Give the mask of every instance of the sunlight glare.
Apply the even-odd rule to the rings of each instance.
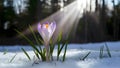
[[[77,5],[77,3],[79,2],[75,1],[70,4],[62,8],[58,11],[50,16],[39,22],[41,22],[42,23],[46,21],[50,21],[51,19],[55,21],[57,25],[57,26],[54,36],[55,41],[57,38],[57,37],[62,30],[64,38],[66,38],[71,30],[72,28],[72,33],[75,33],[76,28],[78,24],[81,14],[82,16],[81,11],[84,9],[78,10]],[[33,24],[35,25],[32,25],[33,30],[36,31],[36,28],[37,24]],[[22,32],[25,34],[28,34],[29,33],[29,29],[26,30]]]
[[[85,5],[86,1],[87,0],[77,0],[77,9],[80,10],[82,9],[82,11],[85,7],[86,9],[86,3]]]
[[[91,6],[91,11],[94,11],[95,9],[95,0],[77,0],[77,9],[81,11],[82,14],[84,10],[90,11],[90,4]]]

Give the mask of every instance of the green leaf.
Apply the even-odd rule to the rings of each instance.
[[[85,60],[91,52],[89,52],[80,60]]]
[[[102,46],[101,45],[100,50],[99,58],[103,58],[103,54],[104,46]]]
[[[109,57],[111,58],[112,57],[109,49],[106,43],[105,44],[107,51]]]
[[[37,49],[34,44],[29,38],[19,31],[18,30],[14,30],[23,37],[35,50]]]
[[[58,47],[58,51],[57,56],[58,54],[57,59],[58,60],[59,60],[59,56],[62,50],[65,45],[65,43],[62,43],[62,44],[61,48],[59,43]]]
[[[59,50],[59,54],[60,54],[62,50],[66,43],[63,43]]]
[[[43,61],[46,61],[46,52],[45,48],[43,48],[43,54],[42,52],[43,55],[43,59],[42,57]]]
[[[53,60],[53,53],[55,46],[52,42],[51,40],[50,42],[50,52],[51,60]]]
[[[43,44],[44,44],[44,41],[39,38],[38,40]]]
[[[34,50],[36,50],[35,54],[37,55],[36,53],[37,51],[40,55],[42,59],[43,57],[43,56],[41,52],[39,50],[30,39],[29,39],[22,33],[17,30],[14,30],[19,34],[31,45]]]
[[[6,48],[3,53],[3,55],[7,54],[8,50]]]
[[[57,54],[57,62],[59,59],[59,54],[60,46],[60,42],[58,42]]]
[[[39,40],[35,34],[31,26],[29,24],[29,29],[31,32],[37,44],[40,45]],[[40,49],[42,52],[41,46]]]
[[[58,44],[57,52],[57,62],[59,60],[59,56],[61,51],[59,50],[61,50],[60,45],[60,43],[62,39],[62,32],[60,32],[57,39],[57,46]]]
[[[11,58],[10,63],[13,61],[17,54],[16,54]]]
[[[43,45],[44,43],[44,41],[39,38],[38,37],[38,41],[42,43]],[[42,49],[40,44],[39,47],[39,48],[42,54]]]
[[[22,48],[21,47],[22,50],[29,60],[31,60],[31,59],[27,52]]]
[[[63,58],[62,62],[63,61],[64,62],[66,58],[66,54],[68,43],[66,41],[65,48]]]
[[[57,42],[60,42],[62,39],[62,32],[60,32],[57,39]]]
[[[33,50],[35,55],[36,55],[36,56],[40,61],[40,58],[38,52],[35,50]]]
[[[31,26],[29,24],[29,29],[31,32],[37,44],[39,45],[39,42]]]
[[[26,40],[27,40],[27,42],[33,45],[32,41],[31,40],[26,37],[28,36],[26,36],[22,33],[19,31],[15,29],[16,32],[20,35]]]

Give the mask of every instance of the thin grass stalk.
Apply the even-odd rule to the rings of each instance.
[[[29,55],[24,49],[25,48],[21,48],[24,53],[31,62],[31,59]]]
[[[11,59],[9,62],[11,63],[13,61],[17,54],[15,54]]]
[[[29,30],[31,31],[34,38],[37,44],[40,45],[39,40],[33,31],[32,27],[29,25]],[[42,52],[42,48],[39,46],[41,52]]]
[[[99,58],[103,58],[103,54],[104,46],[102,46],[101,45],[100,50]]]
[[[85,60],[90,54],[92,52],[88,52],[81,60]]]
[[[7,54],[8,50],[6,48],[3,53],[3,55]]]
[[[53,60],[53,50],[54,52],[55,44],[54,46],[51,40],[50,45],[50,54],[52,62]]]
[[[60,50],[61,50],[60,46],[60,42],[62,39],[62,32],[60,32],[58,36],[57,43],[58,41],[57,46],[58,44],[57,53],[57,62],[59,60]]]
[[[27,38],[29,37],[27,37],[22,33],[17,30],[14,30],[19,34],[31,45],[34,50],[35,50],[40,54],[41,58],[44,58],[42,54],[39,50],[30,39]],[[35,54],[37,55],[36,52]]]
[[[63,60],[62,61],[64,62],[66,58],[66,54],[68,43],[66,41],[65,46],[65,50],[64,51]]]
[[[60,47],[60,43],[58,43],[57,54],[57,62],[59,59],[59,53]]]
[[[112,57],[110,51],[110,50],[106,43],[105,44],[107,51],[107,53],[110,58]]]
[[[39,60],[40,60],[40,58],[38,52],[35,50],[33,50],[34,53]]]

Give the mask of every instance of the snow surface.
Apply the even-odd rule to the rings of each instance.
[[[58,61],[46,62],[41,62],[38,64],[33,64],[35,59],[34,56],[34,54],[31,47],[29,46],[22,46],[18,45],[14,46],[2,46],[1,44],[0,49],[0,68],[120,68],[120,42],[105,42],[101,43],[96,43],[80,44],[69,44],[68,47],[67,54],[66,58],[67,57],[65,62]],[[110,50],[112,57],[113,58],[109,58],[107,54],[106,49],[104,49],[104,56],[106,56],[102,59],[99,58],[99,51],[101,46],[105,45],[105,43],[107,44]],[[30,56],[33,60],[31,61],[29,61],[27,57],[25,55],[21,50],[21,48],[24,48],[28,52]],[[80,58],[81,58],[89,52],[91,52],[89,56],[83,61],[84,60],[80,60]],[[54,59],[56,59],[56,52],[57,52],[55,48],[54,52],[53,57],[54,55]],[[10,61],[15,54],[16,56],[10,64]],[[8,50],[6,51],[9,51],[5,54],[4,55],[4,51]],[[57,49],[57,46],[56,47]]]

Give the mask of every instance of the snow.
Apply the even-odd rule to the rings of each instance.
[[[22,46],[18,45],[12,46],[2,46],[1,44],[0,49],[0,68],[120,68],[120,60],[119,62],[120,58],[120,43],[119,41],[117,42],[109,42],[95,43],[79,44],[70,44],[69,43],[67,52],[66,57],[66,61],[64,62],[59,61],[45,62],[41,62],[38,64],[33,64],[35,59],[34,56],[34,54],[31,47],[29,46]],[[101,46],[105,45],[105,43],[107,44],[110,50],[112,56],[110,59],[107,54],[106,49],[104,49],[104,58],[100,59],[99,56],[99,51]],[[21,48],[24,48],[28,53],[33,60],[31,61],[28,60],[28,59],[22,51]],[[89,52],[91,52],[89,56],[83,61],[84,60],[80,60],[80,58],[81,58],[87,54]],[[56,59],[56,48],[54,51],[53,57],[54,55],[54,59]],[[15,57],[11,63],[10,64],[10,60],[11,60],[14,55]],[[5,54],[4,55],[4,51],[9,51]],[[56,47],[57,49],[57,46]]]

